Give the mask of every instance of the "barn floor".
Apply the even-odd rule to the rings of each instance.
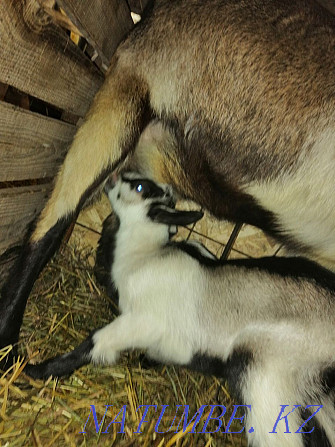
[[[227,416],[223,418],[225,425],[229,421],[234,403],[224,385],[214,378],[191,373],[185,369],[163,366],[152,369],[145,369],[140,365],[138,352],[123,354],[118,365],[111,367],[91,366],[83,367],[69,378],[60,380],[34,381],[22,373],[22,360],[0,378],[0,447],[29,446],[155,446],[246,446],[244,435],[223,434],[223,426],[217,434],[183,433],[181,418],[184,406],[176,413],[178,405],[189,405],[189,420],[202,405],[207,405],[196,431],[200,432],[210,409],[209,405],[221,404],[227,407]],[[94,248],[98,240],[102,221],[110,211],[108,201],[104,198],[98,205],[87,210],[81,214],[69,243],[53,260],[47,267],[36,284],[26,311],[20,341],[21,352],[26,352],[36,362],[73,348],[83,340],[89,331],[110,321],[113,317],[109,300],[104,291],[99,289],[93,276]],[[242,230],[235,244],[231,257],[257,256],[274,254],[280,248],[258,230],[246,226]],[[220,255],[233,226],[224,222],[219,224],[208,216],[194,227],[192,237],[201,239],[215,254]],[[138,405],[157,405],[157,413],[150,408],[141,429],[143,433],[135,433],[143,414],[143,408],[137,412]],[[155,426],[163,405],[168,405],[157,430],[166,433],[155,433]],[[95,407],[97,424],[105,417],[100,429],[95,425],[91,411],[91,404]],[[217,429],[216,421],[210,421],[207,430],[213,432]],[[232,425],[230,431],[239,431],[242,427],[237,423]],[[122,410],[116,420],[121,423],[112,423],[105,434],[108,424]],[[187,237],[188,231],[183,228],[179,237]],[[124,425],[120,422],[125,414]],[[106,405],[111,405],[106,412]]]

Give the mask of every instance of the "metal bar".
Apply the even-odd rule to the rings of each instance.
[[[222,254],[220,258],[220,260],[224,260],[228,259],[230,253],[238,235],[243,225],[243,223],[237,223],[234,227],[234,228],[226,245]]]

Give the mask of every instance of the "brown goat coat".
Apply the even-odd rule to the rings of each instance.
[[[265,185],[278,179],[288,171],[292,177],[305,162],[316,143],[333,125],[335,84],[334,80],[335,20],[316,3],[302,0],[258,1],[156,1],[153,11],[134,30],[117,51],[107,78],[73,144],[58,178],[54,192],[33,235],[36,242],[63,216],[74,211],[85,192],[102,171],[116,166],[133,148],[145,126],[154,116],[167,127],[170,136],[163,135],[155,150],[143,150],[137,157],[137,168],[151,174],[155,180],[171,183],[182,195],[197,201],[219,218],[248,222],[260,227],[294,247],[315,258],[325,258],[324,264],[332,264],[335,256],[321,253],[282,222],[277,209],[272,210],[260,204],[257,196],[248,192],[249,184]],[[334,203],[330,198],[326,209],[316,210],[315,221],[319,220]],[[334,184],[325,186],[330,197]],[[314,190],[313,194],[316,202],[321,191]],[[325,150],[334,152],[334,141]],[[322,175],[321,165],[315,176]]]

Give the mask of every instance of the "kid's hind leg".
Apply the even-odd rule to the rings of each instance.
[[[34,230],[29,240],[24,246],[20,257],[12,270],[1,292],[0,311],[0,348],[17,342],[28,295],[40,271],[58,247],[65,231],[71,221],[76,215],[85,200],[110,171],[115,168],[134,146],[146,122],[149,108],[147,100],[148,94],[146,86],[136,75],[120,65],[115,58],[114,64],[102,88],[98,93],[82,127],[78,131],[57,178],[53,192],[45,208],[38,219]]]

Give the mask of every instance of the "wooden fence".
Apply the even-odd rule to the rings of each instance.
[[[16,247],[22,243],[27,228],[43,207],[51,190],[54,177],[74,136],[78,124],[87,111],[94,96],[104,80],[104,74],[116,47],[134,25],[130,12],[141,13],[146,2],[138,0],[27,0],[0,0],[0,282],[16,256]]]

